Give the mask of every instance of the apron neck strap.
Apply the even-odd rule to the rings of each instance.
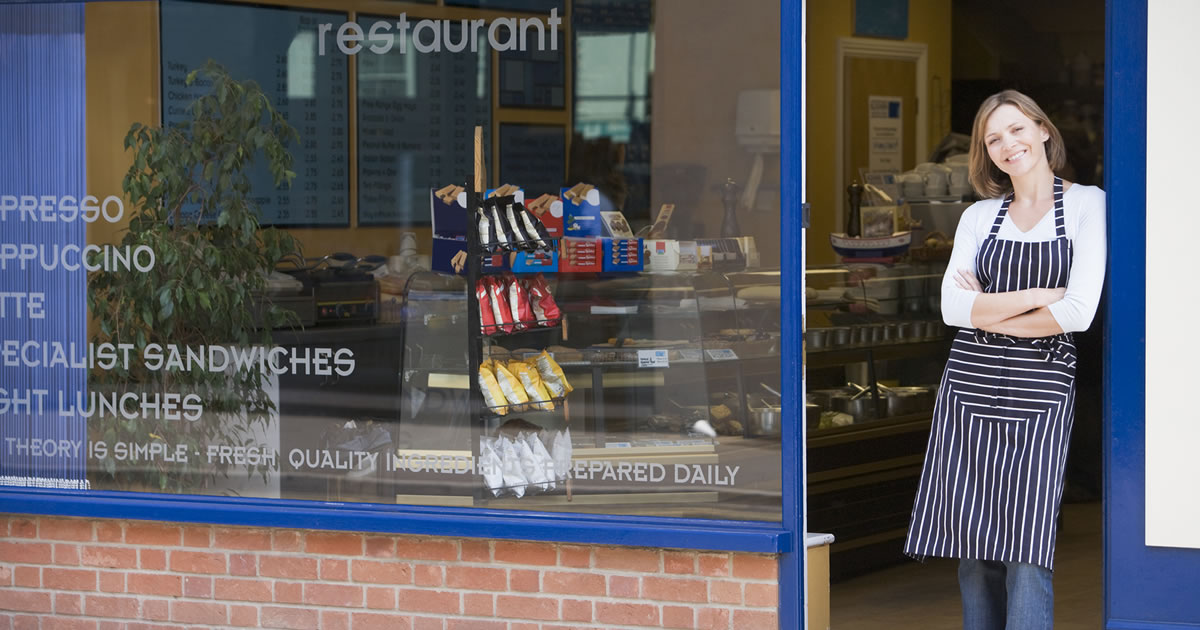
[[[1056,238],[1066,238],[1064,205],[1063,201],[1064,193],[1063,179],[1055,175],[1053,182],[1053,190]],[[1007,214],[1009,206],[1013,199],[1015,193],[1011,192],[1004,197],[1000,208],[989,232],[988,238],[995,238]]]

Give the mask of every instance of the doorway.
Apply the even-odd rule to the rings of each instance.
[[[825,300],[825,279],[844,261],[830,247],[829,234],[843,231],[848,205],[846,187],[864,172],[886,163],[871,151],[892,148],[898,156],[897,172],[911,171],[923,162],[943,162],[947,156],[965,153],[976,109],[984,97],[1010,87],[1034,97],[1063,133],[1070,162],[1060,175],[1080,184],[1101,186],[1103,171],[1105,20],[1103,0],[1071,0],[1051,6],[1029,0],[1000,4],[978,0],[947,0],[907,4],[907,28],[902,39],[867,38],[855,31],[854,2],[808,0],[806,177],[813,218],[808,236],[809,284]],[[901,552],[931,419],[918,432],[916,416],[859,421],[830,433],[810,432],[807,442],[809,530],[834,534],[831,550],[831,626],[839,629],[904,627],[899,620],[910,618],[914,628],[961,628],[961,612],[954,560],[914,563]],[[1081,356],[1075,422],[1056,561],[1056,628],[1099,628],[1103,614],[1102,557],[1102,335],[1105,307],[1102,303],[1088,333],[1076,334]],[[912,356],[913,346],[873,344],[876,363],[884,365],[882,378],[929,380],[928,369],[940,376],[950,347],[926,336],[920,343],[927,365]],[[955,201],[931,200],[915,217],[925,219],[924,232],[914,231],[914,249],[936,230],[952,240],[959,215],[975,200],[969,197]],[[875,146],[869,115],[873,96],[900,103],[900,148]],[[839,373],[829,377],[833,352],[816,353],[808,349],[807,390],[832,385]],[[880,295],[864,295],[858,307],[871,317],[888,297],[881,288]],[[913,280],[899,290],[901,320],[908,290],[941,295]],[[919,270],[915,275],[934,277],[939,288],[942,270]],[[820,319],[810,300],[809,331]]]

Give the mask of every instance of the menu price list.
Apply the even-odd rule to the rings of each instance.
[[[164,123],[172,126],[192,119],[186,107],[209,89],[202,79],[187,87],[187,74],[212,59],[224,66],[234,79],[256,81],[280,113],[299,134],[298,140],[288,145],[296,175],[290,187],[277,187],[261,153],[249,170],[252,200],[258,207],[262,224],[349,226],[348,121],[348,84],[346,56],[339,54],[317,55],[318,24],[343,22],[342,14],[179,1],[162,2],[162,56]],[[196,218],[198,204],[184,208],[184,217]]]
[[[359,55],[357,92],[359,176],[358,216],[360,225],[429,223],[429,189],[462,182],[473,172],[474,126],[484,127],[484,155],[490,155],[490,61],[485,46],[473,54],[470,50],[415,53],[410,40],[403,54],[398,41],[387,54]],[[369,32],[374,23],[382,20],[394,22],[394,18],[359,19],[364,31]],[[449,41],[461,41],[461,26],[454,23]]]
[[[504,182],[520,182],[525,189],[526,198],[535,198],[543,194],[558,194],[560,188],[566,180],[566,145],[565,130],[563,126],[507,123],[500,125],[500,141],[501,153],[499,162],[500,180]]]

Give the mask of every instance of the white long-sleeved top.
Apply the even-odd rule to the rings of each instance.
[[[1064,332],[1076,332],[1086,330],[1092,322],[1102,290],[1106,265],[1106,193],[1098,187],[1074,184],[1064,192],[1063,200],[1066,235],[1073,243],[1073,258],[1066,293],[1063,299],[1050,305],[1048,309]],[[971,313],[977,292],[958,288],[954,276],[960,268],[975,271],[975,258],[990,231],[1002,203],[1001,198],[978,201],[965,210],[958,224],[951,256],[943,279],[941,307],[944,321],[948,326],[972,328]],[[1054,210],[1049,210],[1030,232],[1021,232],[1007,215],[1000,227],[996,239],[1033,242],[1055,240]]]

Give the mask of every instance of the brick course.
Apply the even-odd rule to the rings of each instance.
[[[767,554],[722,553],[611,546],[308,531],[300,530],[0,515],[0,572],[0,629],[15,628],[132,628],[181,629],[200,626],[356,630],[375,628],[400,629],[555,630],[597,628],[663,628],[737,630],[766,630],[777,627],[777,558]]]

